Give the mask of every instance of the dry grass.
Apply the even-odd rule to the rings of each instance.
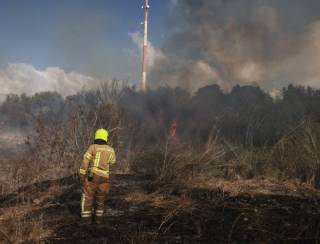
[[[28,205],[30,206],[22,206],[7,208],[1,210],[1,217],[0,221],[1,225],[0,232],[5,239],[6,239],[7,243],[26,243],[24,242],[40,243],[52,234],[52,230],[46,226],[45,226],[44,222],[43,215],[36,217],[31,218],[26,216],[35,211],[40,210],[44,207],[42,206]]]
[[[55,199],[64,193],[64,188],[57,183],[43,188],[39,186],[32,186],[25,188],[23,188],[17,192],[12,199],[12,203],[5,204],[0,209],[0,236],[5,239],[7,243],[23,243],[27,242],[34,243],[42,243],[47,238],[51,236],[54,231],[53,226],[48,226],[48,219],[45,219],[43,214],[45,209],[52,207],[56,207]]]
[[[236,196],[243,193],[250,194],[278,195],[297,196],[306,196],[306,194],[315,195],[320,195],[318,191],[312,185],[308,184],[301,184],[300,182],[292,180],[290,181],[281,181],[274,179],[241,179],[232,181],[223,179],[210,179],[204,178],[198,177],[200,178],[195,178],[191,181],[185,181],[180,184],[187,189],[196,189],[198,188],[210,190],[214,189],[218,189],[231,195],[232,196]]]
[[[284,181],[289,182],[297,182],[297,184],[308,184],[314,187],[320,187],[320,147],[320,128],[318,124],[307,120],[291,131],[272,146],[250,147],[244,147],[240,145],[233,145],[222,139],[216,138],[210,138],[206,144],[195,146],[191,144],[185,144],[168,140],[166,144],[154,150],[146,150],[142,153],[138,154],[132,161],[132,169],[135,173],[152,178],[156,182],[176,182],[204,178],[208,180],[216,179],[237,180],[260,179],[268,179],[276,184],[282,185]],[[250,183],[255,184],[254,180]]]
[[[126,195],[123,199],[123,200],[135,205],[143,204],[147,204],[153,207],[166,209],[167,208],[171,208],[174,206],[176,206],[177,202],[181,200],[181,198],[160,193],[156,192],[150,193],[148,193],[140,191],[139,192],[135,191],[137,192],[132,192]]]

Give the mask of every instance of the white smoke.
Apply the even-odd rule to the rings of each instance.
[[[163,59],[164,57],[164,55],[161,50],[158,49],[153,46],[153,45],[149,40],[148,43],[148,68],[150,68],[153,66],[156,59]],[[142,34],[139,32],[130,32],[129,35],[132,41],[136,46],[140,52],[142,52],[143,38]],[[142,55],[140,54],[135,54],[137,53],[133,50],[130,51],[136,53],[132,56],[140,57]]]
[[[317,88],[320,88],[320,27],[320,20],[310,25],[307,30],[302,39],[301,47],[296,53],[277,65],[272,67],[270,71],[273,71],[268,78],[274,80],[286,80],[296,84],[300,84],[310,86]]]
[[[9,63],[7,66],[0,70],[0,94],[20,94],[24,93],[30,95],[38,92],[49,91],[55,91],[65,96],[68,95],[73,94],[83,89],[87,89],[95,87],[100,83],[98,79],[75,72],[66,72],[62,69],[58,67],[49,67],[43,70],[37,69],[33,65],[22,63]]]
[[[320,2],[315,0],[305,1],[291,0],[293,1],[261,0],[257,1],[239,0],[222,1],[218,0],[171,0],[173,8],[171,22],[177,23],[169,34],[161,53],[161,56],[154,61],[150,76],[155,85],[180,86],[193,92],[204,85],[219,84],[222,89],[229,90],[236,84],[257,84],[269,92],[278,90],[290,83],[320,88],[320,14],[314,10],[320,8]],[[301,9],[298,13],[295,9]]]

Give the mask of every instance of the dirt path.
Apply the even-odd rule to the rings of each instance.
[[[79,186],[75,179],[71,177],[58,181],[44,182],[40,184],[27,187],[14,194],[4,196],[0,199],[1,215],[0,223],[7,228],[0,229],[0,233],[3,243],[14,242],[15,238],[8,227],[14,221],[18,221],[36,226],[28,232],[40,229],[38,235],[43,243],[188,243],[286,243],[290,242],[307,243],[316,243],[320,241],[320,199],[318,195],[296,196],[273,194],[251,194],[241,193],[233,195],[218,188],[195,188],[191,189],[169,185],[156,186],[149,181],[130,175],[114,175],[111,180],[112,187],[107,202],[107,215],[102,226],[82,224],[79,217],[79,205],[80,195]],[[32,237],[25,235],[25,244],[28,238],[32,244]],[[11,215],[7,213],[14,210],[16,220]]]

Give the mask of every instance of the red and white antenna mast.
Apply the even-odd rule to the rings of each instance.
[[[146,91],[147,73],[147,67],[148,43],[148,22],[149,8],[150,8],[149,4],[149,0],[144,0],[144,7],[143,5],[144,13],[144,24],[143,22],[144,28],[144,33],[142,53],[142,77],[141,81],[140,88],[142,91]]]

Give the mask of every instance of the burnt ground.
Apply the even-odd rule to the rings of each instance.
[[[0,243],[7,243],[151,243],[262,243],[320,243],[320,194],[315,190],[302,186],[291,189],[281,185],[268,188],[264,185],[253,190],[247,189],[235,192],[231,190],[233,185],[238,189],[241,182],[228,183],[230,188],[224,187],[220,184],[201,186],[195,183],[192,187],[186,184],[178,186],[174,184],[161,185],[132,175],[120,174],[113,176],[111,180],[112,187],[107,200],[107,214],[102,225],[88,224],[82,223],[79,217],[79,208],[80,194],[79,185],[76,178],[71,176],[57,181],[49,181],[25,187],[12,194],[0,196]]]

